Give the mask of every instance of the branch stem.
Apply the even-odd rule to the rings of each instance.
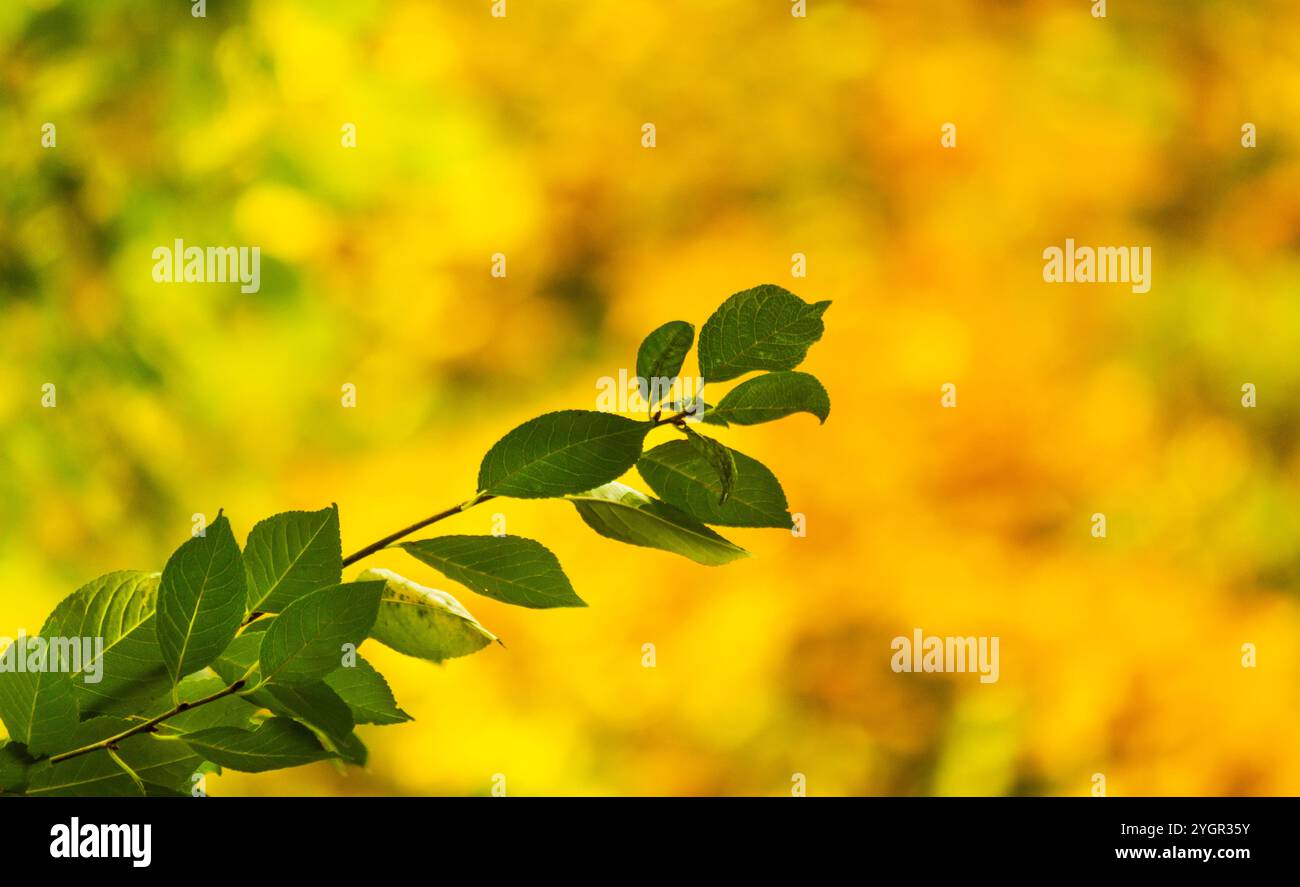
[[[674,425],[680,425],[687,418],[695,415],[694,410],[688,409],[668,417],[660,418],[658,414],[652,421],[656,427],[669,424]]]
[[[366,546],[343,559],[342,565],[346,567],[425,527],[455,515],[471,507],[496,497],[490,495],[480,494],[475,497],[460,504],[437,513],[380,539]]]
[[[208,696],[192,702],[181,702],[168,711],[111,737],[89,745],[53,756],[48,760],[54,764],[102,749],[114,750],[119,743],[135,735],[147,732],[152,732],[157,725],[175,716],[239,692],[247,683],[243,677],[229,686]]]
[[[343,559],[342,566],[346,567],[379,551],[397,541],[425,527],[460,513],[474,506],[495,498],[493,495],[480,493],[471,499],[430,516],[407,527],[390,534],[366,546]],[[657,413],[651,422],[654,426],[671,425],[680,426],[687,417],[694,415],[693,410],[688,409],[667,417],[661,417]]]

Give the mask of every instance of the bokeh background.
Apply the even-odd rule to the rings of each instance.
[[[719,435],[775,469],[809,532],[729,530],[755,557],[719,569],[597,538],[560,502],[495,502],[442,525],[450,532],[490,533],[494,513],[557,551],[589,609],[534,613],[476,597],[395,553],[369,560],[454,593],[507,644],[438,667],[365,645],[415,723],[363,730],[373,756],[367,772],[323,766],[211,780],[211,794],[486,794],[501,773],[511,794],[790,794],[792,774],[805,773],[809,794],[1087,794],[1101,772],[1111,794],[1300,794],[1300,448],[1300,274],[1300,6],[1290,2],[1111,2],[1107,19],[1093,18],[1088,0],[809,2],[807,18],[791,17],[789,0],[508,0],[507,18],[492,18],[489,0],[210,0],[201,19],[186,0],[5,0],[0,19],[0,634],[36,628],[60,597],[113,568],[159,568],[199,513],[225,508],[239,536],[272,512],[340,503],[346,552],[471,494],[480,456],[506,429],[544,410],[594,406],[597,379],[631,367],[641,335],[670,318],[701,323],[727,294],[767,281],[834,304],[807,364],[833,395],[825,427],[807,415]],[[891,673],[889,639],[919,627],[930,633],[1001,637],[1001,680]],[[1153,246],[1153,288],[1043,284],[1041,251],[1070,237],[1082,244]],[[263,287],[153,284],[151,250],[172,243],[261,246]],[[57,124],[57,149],[40,147],[42,123]],[[1108,538],[1090,536],[1093,513],[1108,515]],[[958,408],[940,408],[942,384],[957,386]],[[58,408],[40,408],[45,382],[57,384]],[[791,278],[793,253],[807,254],[807,279]],[[1257,385],[1258,408],[1241,407],[1242,384]],[[1243,123],[1257,125],[1258,148],[1241,147]],[[508,256],[505,280],[488,273],[495,252]],[[357,408],[340,407],[342,384],[357,386]],[[346,122],[357,125],[357,149],[339,146]],[[642,668],[642,644],[656,644],[657,668]],[[1258,667],[1241,667],[1244,643],[1257,645]],[[957,125],[957,148],[939,145],[946,122]],[[644,122],[657,125],[657,147],[641,147]]]

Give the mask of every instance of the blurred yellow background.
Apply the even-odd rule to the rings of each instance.
[[[510,794],[786,794],[801,773],[809,794],[1087,794],[1101,772],[1110,794],[1300,794],[1300,486],[1300,315],[1296,249],[1300,236],[1300,6],[1287,2],[1117,2],[1098,20],[1088,0],[808,2],[804,19],[784,0],[509,0],[505,19],[485,0],[212,0],[196,19],[187,0],[5,1],[0,18],[0,634],[36,628],[60,597],[116,568],[160,568],[198,513],[226,509],[241,540],[255,521],[277,511],[340,504],[345,552],[472,494],[480,455],[514,424],[553,408],[594,408],[598,379],[631,367],[642,335],[672,318],[700,324],[728,294],[768,281],[834,305],[805,365],[832,393],[827,425],[803,415],[718,436],[773,468],[809,532],[723,530],[755,557],[718,569],[596,537],[564,502],[495,501],[439,526],[448,532],[491,533],[494,514],[555,550],[589,609],[534,612],[479,598],[397,552],[366,560],[451,592],[507,644],[438,667],[365,645],[415,723],[363,730],[372,763],[340,774],[328,765],[210,780],[210,794],[487,794],[500,773]],[[934,635],[999,635],[1002,679],[892,673],[890,639],[919,627]],[[179,237],[194,245],[260,245],[261,292],[224,284],[155,285],[150,251]],[[1065,242],[1153,247],[1153,286],[1044,284],[1042,250]],[[41,409],[42,384],[57,385],[58,408]],[[807,255],[807,279],[791,278],[792,254]],[[1258,408],[1240,406],[1242,384],[1257,385]],[[43,123],[57,125],[57,148],[40,147]],[[489,275],[492,254],[506,254],[508,277]],[[957,409],[939,406],[944,383],[956,385]],[[1241,146],[1244,122],[1258,127],[1258,148]],[[1090,535],[1096,512],[1108,516],[1108,538]],[[1258,668],[1241,667],[1244,643],[1257,646]],[[340,407],[343,384],[356,385],[357,408]],[[343,124],[356,124],[356,149],[340,146]],[[657,668],[641,667],[644,643],[656,644]],[[656,125],[657,146],[642,147],[642,124]],[[939,144],[950,121],[958,146]]]

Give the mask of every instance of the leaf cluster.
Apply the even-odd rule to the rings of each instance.
[[[406,655],[437,663],[476,652],[498,639],[455,597],[384,569],[368,569],[346,582],[344,567],[385,546],[399,549],[471,592],[511,605],[535,608],[584,607],[555,555],[537,540],[508,535],[444,535],[403,542],[406,530],[344,559],[338,508],[279,513],[254,525],[241,546],[224,514],[176,549],[160,572],[120,571],[98,577],[58,604],[36,638],[22,639],[0,654],[0,717],[9,735],[0,745],[0,793],[32,795],[171,795],[196,793],[202,775],[222,769],[259,773],[324,760],[364,766],[368,753],[356,727],[409,721],[384,677],[357,651],[368,638]],[[656,396],[672,388],[695,341],[694,325],[672,320],[647,335],[637,354],[638,381],[651,410],[644,420],[584,409],[548,413],[522,424],[495,443],[481,461],[475,497],[417,526],[424,526],[496,497],[567,500],[597,534],[623,543],[661,549],[713,567],[748,555],[714,527],[791,527],[786,497],[775,475],[756,460],[700,432],[696,426],[754,425],[805,411],[826,421],[830,398],[816,377],[795,370],[821,335],[827,302],[807,303],[779,286],[764,285],[732,295],[703,325],[698,338],[699,367],[706,385],[751,375],[710,406],[699,391],[689,403],[662,404]],[[65,668],[57,640],[101,638],[103,648]],[[634,466],[653,496],[618,481]],[[682,435],[647,449],[648,436],[663,427]]]

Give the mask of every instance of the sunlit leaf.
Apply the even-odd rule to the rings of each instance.
[[[371,633],[374,639],[403,654],[436,662],[477,652],[498,638],[482,626],[456,598],[448,593],[421,585],[386,569],[371,569],[362,573],[358,579],[382,579],[386,584],[377,618]],[[325,679],[338,690],[335,680],[342,672],[333,672]]]
[[[384,584],[380,582],[351,582],[322,588],[301,597],[290,603],[262,634],[259,656],[260,673],[264,681],[290,685],[318,681],[341,664],[344,644],[358,645],[366,638],[375,620]]]
[[[357,724],[391,725],[411,720],[410,716],[399,707],[388,683],[371,665],[358,657],[356,665],[348,668],[342,668],[326,676],[325,681],[347,704]]]
[[[243,553],[248,580],[248,610],[255,612],[278,612],[298,597],[318,588],[342,582],[342,556],[337,506],[313,512],[298,511],[281,513],[259,522],[250,533]]]
[[[616,482],[566,498],[573,502],[583,520],[600,535],[629,544],[655,548],[679,554],[704,565],[717,566],[748,556],[748,552],[730,542],[705,525],[673,506]]]
[[[219,516],[206,530],[206,535],[187,540],[171,557],[163,570],[158,595],[157,634],[162,656],[174,685],[184,676],[210,664],[236,634],[245,612],[247,583],[240,550],[225,516]]]
[[[171,683],[163,660],[156,627],[156,610],[160,576],[158,572],[120,571],[104,575],[81,587],[51,614],[43,631],[66,638],[102,638],[102,655],[83,657],[80,667],[70,672],[81,713],[120,714],[157,695]]]
[[[70,675],[65,671],[47,666],[53,649],[46,638],[37,636],[17,639],[0,654],[0,716],[11,739],[24,744],[33,756],[57,751],[74,735],[79,723],[79,712]]]

